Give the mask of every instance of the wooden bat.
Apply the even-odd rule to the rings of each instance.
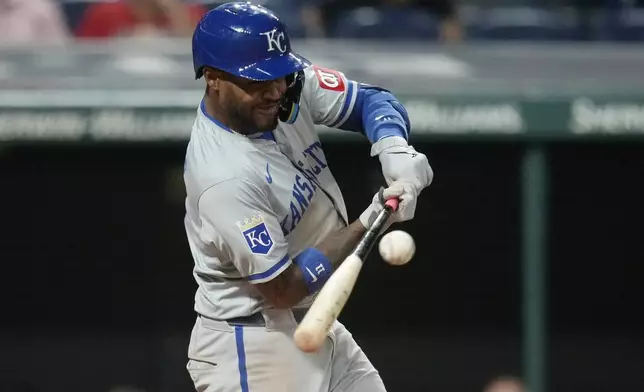
[[[310,353],[318,350],[324,342],[333,323],[338,317],[345,305],[354,287],[365,260],[391,215],[398,207],[398,199],[390,199],[385,202],[385,206],[369,229],[364,234],[351,254],[346,258],[332,275],[319,292],[305,316],[294,332],[294,340],[296,345],[301,351]]]

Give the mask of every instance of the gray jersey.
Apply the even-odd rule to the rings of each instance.
[[[277,276],[292,263],[292,259],[306,248],[316,246],[330,233],[346,225],[347,213],[340,189],[329,168],[314,126],[320,124],[334,127],[342,124],[349,116],[356,100],[357,86],[340,72],[312,66],[305,70],[305,79],[298,117],[293,124],[281,123],[270,138],[265,135],[244,136],[233,132],[206,114],[202,104],[199,108],[186,152],[184,178],[187,191],[185,225],[188,241],[194,260],[194,274],[198,287],[195,298],[195,310],[206,317],[221,319],[250,315],[267,306],[254,284],[268,281]],[[309,303],[308,297],[301,305]]]

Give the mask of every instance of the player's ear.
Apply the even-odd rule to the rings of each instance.
[[[214,91],[218,91],[219,90],[220,82],[220,76],[218,72],[214,70],[207,67],[204,70],[204,76],[206,80],[207,86]]]

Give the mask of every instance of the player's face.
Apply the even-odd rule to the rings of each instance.
[[[229,117],[236,123],[240,124],[244,132],[261,132],[274,130],[278,124],[278,114],[280,101],[287,89],[286,82],[284,78],[268,81],[254,81],[237,77],[233,77],[226,92],[224,105],[229,113]]]

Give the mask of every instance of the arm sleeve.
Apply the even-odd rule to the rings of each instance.
[[[199,201],[199,214],[202,220],[201,236],[203,241],[214,244],[234,265],[242,277],[254,284],[269,281],[286,269],[292,262],[287,252],[287,244],[282,232],[279,221],[271,206],[265,193],[256,186],[245,180],[235,178],[218,183],[205,191]]]

